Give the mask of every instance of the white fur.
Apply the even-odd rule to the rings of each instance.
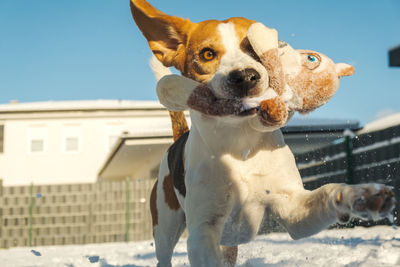
[[[269,81],[267,72],[264,66],[245,53],[240,49],[239,42],[233,23],[221,23],[218,27],[218,31],[221,36],[226,51],[221,58],[219,66],[214,76],[209,83],[217,97],[226,98],[230,98],[229,89],[226,83],[228,74],[234,70],[242,70],[246,68],[253,68],[260,74],[261,78],[258,86],[264,90],[266,89]]]
[[[186,226],[185,221],[185,215],[182,209],[174,210],[170,209],[165,201],[165,196],[163,188],[164,179],[169,173],[167,161],[167,153],[161,162],[160,167],[157,188],[157,199],[156,203],[158,214],[158,224],[153,229],[155,238],[156,252],[156,256],[159,262],[158,266],[169,266],[170,264],[172,253],[175,246]]]
[[[171,70],[163,65],[157,58],[153,55],[149,63],[155,77],[158,82],[164,76],[172,74]]]
[[[191,266],[223,266],[219,244],[231,246],[249,242],[258,232],[265,210],[274,216],[287,230],[294,240],[314,234],[337,221],[340,215],[347,214],[358,216],[368,216],[373,213],[368,211],[359,212],[354,209],[354,203],[362,198],[367,190],[374,193],[382,189],[384,185],[359,185],[329,184],[313,191],[305,190],[292,153],[285,143],[280,130],[265,131],[266,127],[261,127],[257,116],[239,117],[230,116],[222,117],[205,116],[197,111],[190,110],[192,126],[184,151],[186,198],[176,193],[184,212],[189,233],[188,244],[188,253]],[[169,171],[166,163],[167,155],[163,159],[160,170],[157,201],[160,225],[155,227],[156,251],[160,266],[170,266],[172,251],[183,224],[179,211],[163,210],[169,208],[163,203],[162,181]],[[237,68],[258,67],[258,62],[241,52],[232,24],[220,24],[219,31],[224,38],[224,43],[227,53],[222,56],[221,64],[210,84],[219,94],[224,95],[224,79],[230,71]],[[183,101],[182,106],[186,104],[186,99],[176,96],[176,102]],[[337,202],[338,196],[342,196],[341,202]],[[268,81],[266,73],[261,76]]]
[[[192,126],[188,141],[185,150],[186,187],[187,193],[184,203],[189,232],[196,232],[195,237],[189,239],[188,244],[195,243],[196,248],[200,246],[198,242],[203,242],[197,238],[211,235],[220,238],[220,243],[224,245],[235,245],[250,241],[257,234],[266,207],[286,228],[291,236],[296,239],[314,234],[331,224],[337,222],[339,214],[348,213],[361,217],[361,213],[353,210],[353,202],[362,196],[366,187],[376,193],[384,186],[380,185],[349,186],[341,184],[330,184],[313,191],[305,190],[292,153],[285,144],[280,130],[269,132],[260,132],[248,126],[251,119],[238,120],[234,123],[225,123],[223,118],[204,118],[200,113],[191,110]],[[212,257],[212,253],[203,247],[201,252],[197,251],[192,253],[205,253],[197,258],[205,256]],[[334,202],[337,196],[342,191],[344,198],[341,204]],[[243,160],[243,151],[250,151],[245,160]],[[220,218],[215,223],[215,217]]]

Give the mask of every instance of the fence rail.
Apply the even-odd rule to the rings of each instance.
[[[338,182],[353,184],[372,182],[382,183],[388,185],[393,186],[398,203],[395,209],[395,223],[399,225],[400,221],[397,216],[400,212],[400,129],[400,125],[379,131],[364,134],[356,136],[343,138],[340,143],[327,146],[320,149],[296,155],[296,161],[305,185],[306,189],[314,189],[327,183]]]
[[[155,180],[128,180],[120,182],[102,182],[89,184],[39,185],[3,187],[0,179],[0,247],[5,248],[17,246],[59,245],[144,240],[152,238],[151,218],[148,204],[150,192]]]

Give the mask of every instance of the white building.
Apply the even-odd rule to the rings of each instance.
[[[157,101],[133,101],[99,100],[91,101],[45,102],[0,104],[0,177],[5,185],[48,184],[67,183],[89,183],[98,180],[120,180],[129,177],[135,179],[156,178],[161,158],[172,142],[171,124],[168,112]],[[348,129],[355,131],[360,128],[357,121],[337,120],[323,120],[295,118],[283,130],[286,141],[294,153],[299,153],[325,145],[342,136],[343,130]]]
[[[136,159],[142,161],[140,165],[132,161],[132,156],[123,164],[136,165],[135,174],[145,177],[150,175],[151,170],[158,167],[159,159],[165,151],[172,140],[171,135],[171,127],[168,112],[156,101],[127,101],[99,100],[97,101],[39,102],[35,103],[13,103],[0,105],[0,177],[5,185],[25,185],[32,182],[37,184],[78,183],[93,182],[97,180],[99,171],[106,161],[108,154],[112,154],[115,144],[121,136],[128,136],[132,139],[131,144],[139,145],[148,145]],[[114,173],[107,172],[104,178],[113,178]],[[152,161],[150,155],[157,158],[156,162]],[[151,146],[157,143],[157,147]]]

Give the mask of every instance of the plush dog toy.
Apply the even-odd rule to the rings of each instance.
[[[308,50],[295,50],[286,43],[278,41],[278,34],[276,30],[267,27],[260,23],[255,23],[248,29],[248,38],[256,54],[268,71],[269,77],[269,88],[263,96],[241,100],[237,99],[227,99],[217,98],[208,87],[185,77],[176,75],[166,75],[158,82],[157,93],[161,103],[172,111],[180,111],[185,110],[189,107],[204,114],[213,116],[240,115],[250,115],[258,112],[258,119],[253,121],[252,126],[256,128],[265,128],[270,125],[274,129],[284,125],[295,111],[302,113],[307,113],[326,103],[335,93],[339,85],[339,78],[343,76],[351,76],[354,72],[354,68],[347,64],[341,63],[335,64],[331,59],[320,53]]]
[[[268,125],[280,125],[285,123],[288,117],[288,112],[297,111],[304,114],[314,110],[324,104],[334,95],[338,88],[339,84],[339,78],[345,76],[351,76],[354,72],[354,68],[350,65],[342,63],[335,64],[331,59],[320,53],[308,50],[295,50],[289,45],[285,43],[278,49],[278,34],[276,30],[268,28],[260,23],[255,23],[248,29],[248,38],[254,50],[267,70],[270,77],[269,85],[279,96],[262,101],[260,105],[261,119]]]

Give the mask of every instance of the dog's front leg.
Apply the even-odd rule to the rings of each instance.
[[[357,185],[335,184],[327,184],[313,191],[301,190],[284,194],[272,194],[269,198],[267,206],[272,213],[277,219],[288,231],[292,238],[297,239],[309,236],[318,232],[330,225],[337,222],[346,222],[352,217],[357,217],[369,219],[381,219],[388,216],[394,206],[395,201],[393,193],[390,189],[384,185],[378,184],[363,184]]]
[[[220,233],[222,230],[218,229],[218,226],[208,223],[204,223],[195,227],[188,227],[189,231],[189,237],[187,242],[188,248],[188,254],[191,266],[197,267],[218,266],[222,266],[222,254],[219,247]]]
[[[213,266],[223,266],[222,253],[220,249],[220,242],[225,220],[227,216],[232,208],[232,189],[228,182],[223,178],[216,176],[216,173],[220,173],[221,166],[212,162],[204,165],[199,163],[197,171],[187,174],[186,184],[187,186],[187,193],[185,199],[185,210],[187,227],[189,232],[188,243],[188,254],[191,266],[202,266],[206,267]]]
[[[222,266],[222,253],[219,246],[223,229],[227,208],[225,203],[221,203],[218,205],[219,200],[215,199],[215,193],[211,190],[205,190],[203,193],[197,192],[192,195],[188,191],[185,202],[187,225],[189,235],[187,243],[188,247],[188,254],[191,265],[195,267]],[[195,190],[198,191],[203,191],[203,190]]]

